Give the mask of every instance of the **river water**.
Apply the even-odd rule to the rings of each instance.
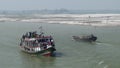
[[[39,23],[35,23],[9,22],[0,22],[0,68],[120,68],[120,27],[116,26],[97,27],[89,26],[74,25],[60,24],[55,24]],[[56,57],[46,57],[38,55],[33,55],[22,52],[19,47],[20,39],[23,34],[29,31],[31,31],[38,30],[38,29],[41,25],[46,35],[52,35],[54,38],[56,46],[57,51],[56,52]],[[97,36],[98,38],[97,42],[93,43],[83,42],[82,41],[78,42],[72,39],[72,36],[75,35],[86,35],[91,34],[91,33]]]

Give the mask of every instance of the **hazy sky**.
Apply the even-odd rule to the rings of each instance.
[[[87,10],[88,8],[88,10],[92,9],[90,10],[97,9],[120,9],[120,0],[0,0],[0,10],[32,10],[47,9],[58,9],[62,8],[69,9],[80,9],[80,10],[82,9]]]

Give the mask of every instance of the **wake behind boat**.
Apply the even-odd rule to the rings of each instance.
[[[84,41],[91,42],[95,42],[97,39],[97,37],[92,34],[91,35],[81,36],[72,36],[74,40],[79,41]]]
[[[37,54],[38,53],[45,56],[52,56],[53,55],[55,50],[57,50],[55,48],[55,44],[52,36],[45,36],[43,32],[40,32],[40,34],[36,34],[38,33],[35,31],[31,32],[28,32],[24,35],[22,36],[20,46],[21,50],[27,52],[28,53]]]

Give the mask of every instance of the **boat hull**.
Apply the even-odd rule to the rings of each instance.
[[[53,56],[54,55],[54,51],[56,51],[56,49],[52,47],[45,50],[37,51],[33,51],[29,50],[32,48],[26,48],[22,46],[20,46],[21,50],[24,52],[31,54],[37,54],[45,56]]]
[[[86,37],[73,36],[73,39],[77,41],[82,41],[91,42],[95,42],[97,39],[97,37],[90,38]]]

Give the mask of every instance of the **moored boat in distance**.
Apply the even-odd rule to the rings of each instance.
[[[53,56],[54,55],[54,51],[56,51],[55,46],[55,44],[52,36],[45,36],[43,32],[40,32],[40,34],[37,33],[37,31],[32,31],[34,32],[28,32],[24,35],[23,35],[21,39],[20,46],[21,50],[25,52],[34,54],[38,54],[46,56]]]
[[[78,41],[82,41],[91,42],[95,42],[97,39],[97,37],[92,34],[91,35],[81,36],[72,36],[74,40]]]

